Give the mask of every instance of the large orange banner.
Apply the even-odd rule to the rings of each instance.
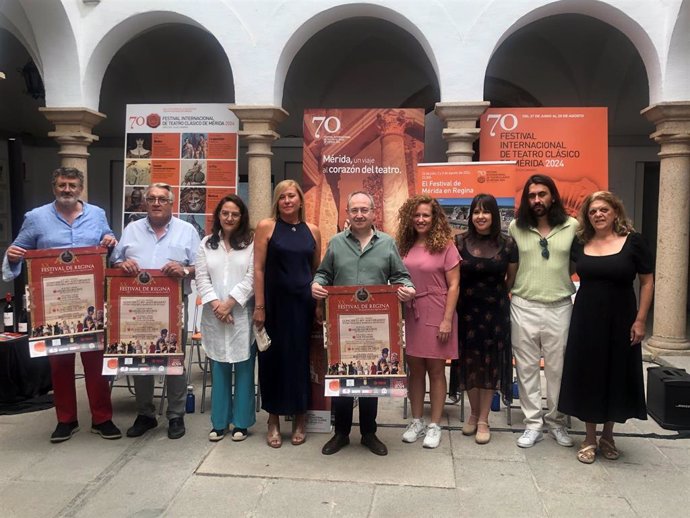
[[[518,203],[523,185],[529,176],[539,173],[548,175],[555,179],[565,206],[571,215],[575,215],[584,197],[594,191],[608,189],[608,137],[606,108],[512,108],[488,109],[482,116],[480,122],[480,160],[508,160],[516,162],[516,199]]]

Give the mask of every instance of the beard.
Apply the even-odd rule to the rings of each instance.
[[[540,203],[534,205],[530,207],[530,210],[533,216],[537,217],[541,217],[547,215],[548,215],[550,208]]]

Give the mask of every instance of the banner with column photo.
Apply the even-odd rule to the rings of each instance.
[[[228,104],[137,104],[126,106],[126,141],[124,167],[123,228],[130,222],[145,216],[144,193],[147,185],[156,181],[172,185],[175,198],[173,214],[192,224],[202,237],[210,232],[212,224],[212,213],[221,198],[230,193],[236,193],[238,184],[238,119],[228,108]]]
[[[509,223],[514,219],[516,162],[449,162],[447,163],[426,163],[418,164],[418,172],[416,182],[416,193],[430,196],[436,198],[444,211],[452,228],[457,233],[466,231],[471,217],[469,210],[472,200],[477,194],[491,194],[496,198],[501,218],[501,230],[507,235]]]
[[[319,226],[322,236],[322,254],[326,250],[329,239],[343,229],[347,218],[346,211],[347,195],[354,191],[365,191],[373,196],[377,208],[375,224],[377,228],[394,236],[397,226],[398,209],[407,198],[414,193],[416,166],[424,158],[424,109],[343,109],[325,108],[305,110],[303,122],[304,136],[302,186],[305,192],[306,218]]]
[[[480,118],[479,158],[483,161],[504,160],[516,162],[515,198],[518,207],[525,181],[533,174],[546,174],[555,180],[564,205],[569,215],[576,217],[584,198],[591,193],[608,188],[608,134],[607,107],[558,107],[554,108],[490,108]]]

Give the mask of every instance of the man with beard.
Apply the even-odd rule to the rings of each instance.
[[[572,309],[571,296],[575,291],[570,275],[570,250],[578,225],[577,220],[567,215],[554,181],[549,176],[538,174],[530,177],[525,184],[515,220],[510,224],[509,231],[518,246],[519,260],[517,275],[512,291],[511,306],[511,339],[516,365],[521,407],[525,416],[526,430],[517,441],[518,447],[529,448],[543,439],[542,429],[545,424],[559,445],[569,447],[574,444],[565,427],[565,415],[557,411],[564,355]],[[542,410],[540,361],[543,355],[546,384],[546,411]]]
[[[199,235],[192,225],[172,215],[174,198],[171,186],[164,183],[153,183],[147,187],[144,195],[147,217],[133,222],[125,227],[121,240],[113,252],[111,259],[114,267],[119,268],[131,275],[137,275],[141,269],[159,269],[164,275],[184,280],[185,308],[186,297],[191,291],[190,282],[194,275],[194,262],[200,242]],[[154,376],[134,376],[137,411],[136,421],[126,432],[127,437],[137,437],[156,427],[155,407],[153,402]],[[187,387],[185,375],[167,375],[167,392],[168,406],[166,416],[169,422],[167,435],[171,439],[178,439],[185,434],[184,416]],[[156,345],[152,343],[149,352],[156,352]],[[160,337],[165,344],[164,335]]]
[[[83,189],[84,174],[76,168],[62,167],[52,171],[52,185],[55,201],[34,209],[27,214],[17,237],[7,250],[3,263],[3,280],[8,281],[18,276],[21,271],[21,263],[27,250],[95,246],[100,245],[108,247],[115,246],[118,242],[109,226],[103,209],[79,200]],[[79,430],[75,381],[75,354],[49,355],[54,395],[54,400],[58,423],[50,439],[54,443],[66,441]],[[112,409],[109,385],[106,379],[102,376],[103,350],[81,353],[87,392],[92,418],[91,431],[107,439],[117,439],[121,437],[120,431],[112,422]]]

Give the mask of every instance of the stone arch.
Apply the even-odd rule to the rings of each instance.
[[[690,1],[684,0],[680,7],[669,44],[668,55],[665,72],[663,94],[663,101],[677,101],[690,99],[690,60],[688,56],[690,49]]]
[[[494,46],[485,57],[484,69],[485,71],[494,53],[498,50],[508,37],[520,29],[531,23],[547,17],[562,14],[579,14],[597,19],[617,29],[628,38],[639,54],[643,62],[647,73],[650,100],[650,104],[662,95],[662,74],[659,53],[649,35],[641,25],[633,18],[619,9],[606,3],[594,0],[560,0],[535,9],[526,13],[505,29],[503,33],[497,39]],[[484,15],[491,17],[492,13],[488,12]],[[475,26],[477,31],[481,28]],[[471,39],[472,35],[467,36]]]
[[[355,17],[368,17],[381,19],[389,22],[408,32],[417,41],[424,51],[432,67],[438,82],[439,80],[439,66],[430,42],[422,32],[419,27],[401,13],[379,5],[359,3],[337,6],[320,12],[307,20],[298,27],[287,40],[278,59],[274,79],[274,104],[280,107],[283,96],[283,91],[288,71],[293,60],[299,51],[310,38],[329,25]]]
[[[115,54],[129,41],[147,31],[159,26],[167,24],[184,24],[192,26],[208,33],[213,34],[208,28],[192,18],[179,13],[164,11],[154,11],[140,14],[132,15],[111,28],[101,39],[89,57],[84,74],[84,101],[89,108],[97,109],[99,105],[99,100],[102,82],[107,68]],[[232,64],[225,48],[222,48],[232,69]]]

